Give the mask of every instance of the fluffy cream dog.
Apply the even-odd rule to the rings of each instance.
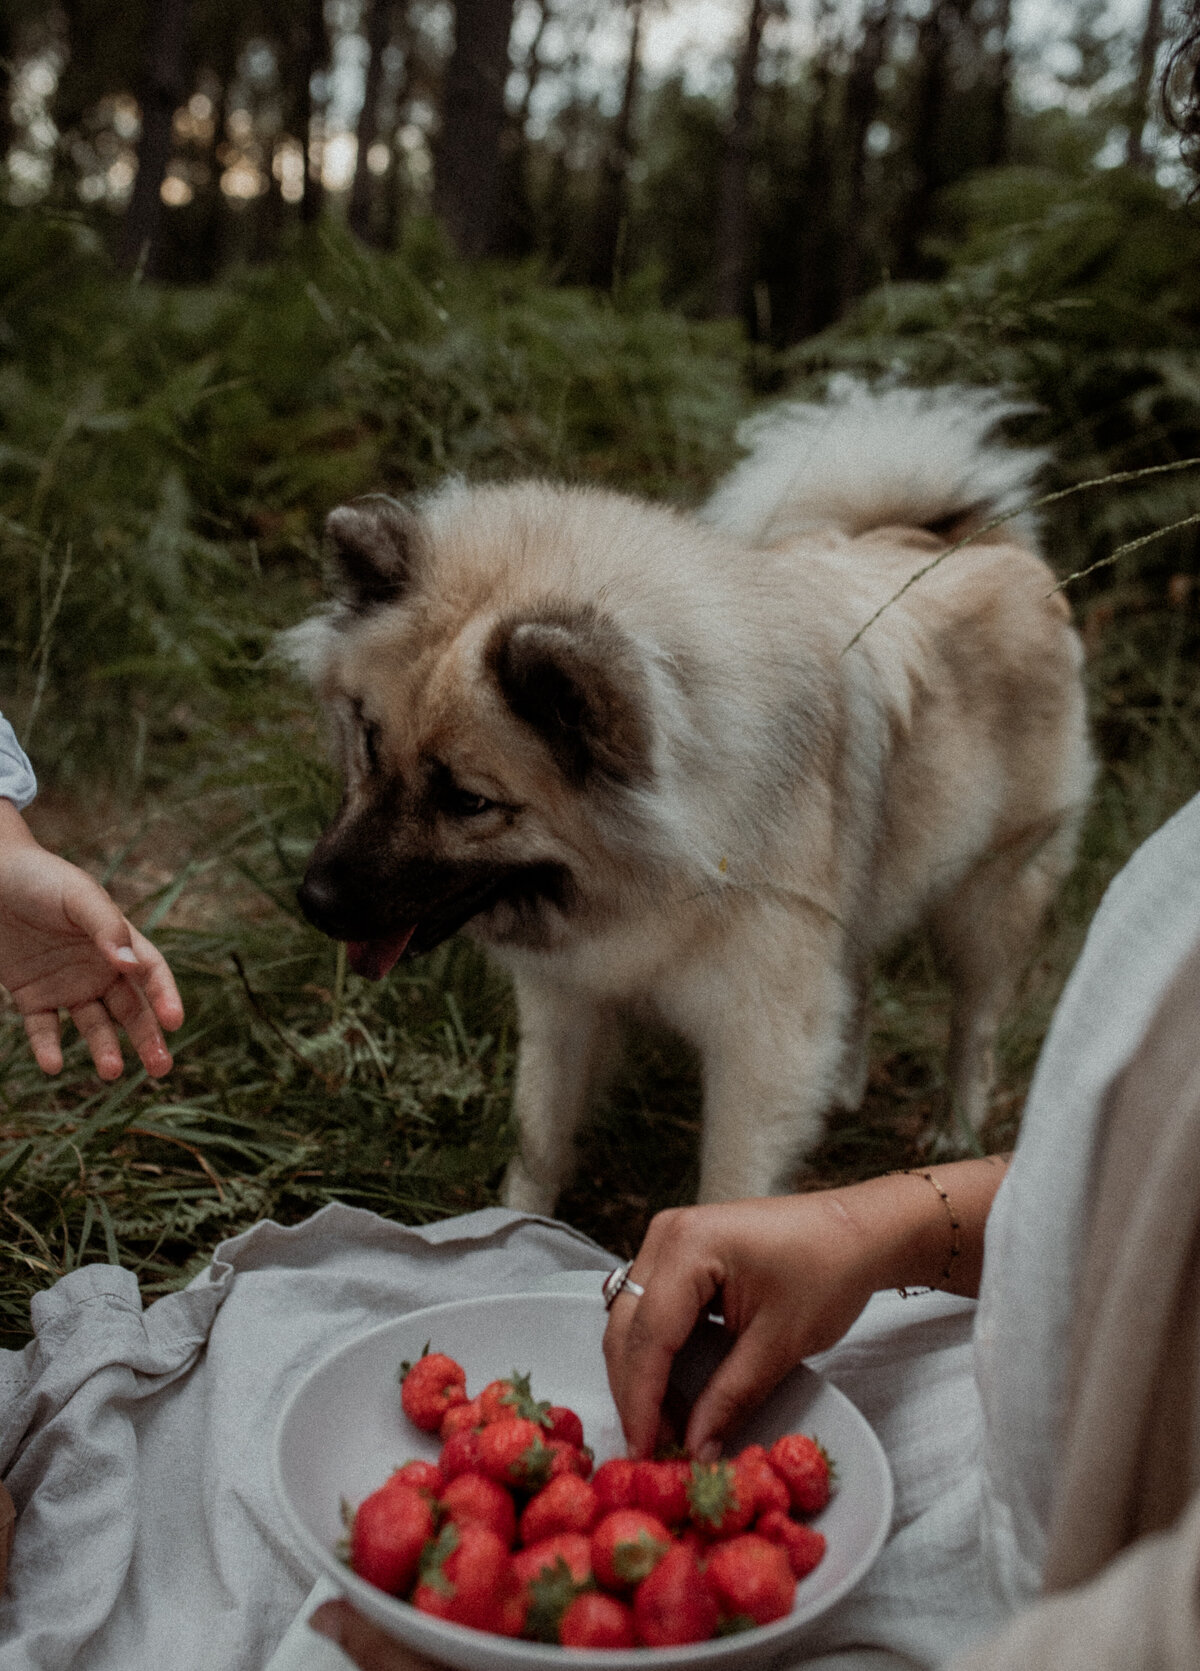
[[[455,485],[411,508],[379,495],[339,508],[327,524],[342,578],[340,602],[290,635],[333,720],[346,796],[314,850],[299,897],[313,923],[349,944],[352,967],[374,976],[464,927],[511,971],[521,1019],[515,1102],[520,1145],[503,1187],[510,1206],[549,1212],[572,1167],[574,1138],[623,1017],[651,1011],[693,1042],[703,1059],[702,1200],[754,1196],[789,1188],[833,1105],[856,1106],[866,1083],[867,986],[876,954],[917,923],[928,923],[953,982],[950,1083],[959,1113],[977,1128],[987,1112],[993,1041],[1049,901],[1069,866],[1092,775],[1076,634],[1027,524],[985,525],[1022,504],[1041,457],[988,439],[1008,408],[981,391],[872,390],[843,382],[825,405],[784,405],[751,426],[748,455],[697,517],[608,492],[531,482],[474,488]]]

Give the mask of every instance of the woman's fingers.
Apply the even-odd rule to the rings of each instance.
[[[684,1442],[688,1453],[702,1460],[713,1460],[719,1453],[721,1440],[767,1398],[796,1361],[781,1323],[760,1310],[697,1397],[689,1418]]]
[[[653,1221],[630,1274],[645,1290],[640,1298],[623,1293],[614,1301],[604,1339],[604,1351],[611,1386],[631,1457],[652,1456],[658,1438],[662,1405],[673,1359],[720,1285],[716,1260],[697,1242],[679,1236],[676,1221],[683,1215],[665,1214]]]

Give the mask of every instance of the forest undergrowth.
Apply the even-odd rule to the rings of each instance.
[[[82,224],[60,216],[0,215],[0,702],[35,757],[45,787],[29,818],[45,841],[92,869],[172,960],[188,1009],[170,1078],[99,1084],[77,1042],[52,1083],[32,1065],[16,1016],[0,1012],[0,1334],[7,1345],[27,1338],[29,1296],[75,1266],[103,1259],[136,1269],[147,1297],[189,1281],[223,1238],[266,1216],[293,1223],[334,1198],[412,1222],[491,1204],[513,1141],[508,1110],[515,1040],[507,987],[469,943],[458,939],[375,985],[348,973],[341,952],[301,921],[293,895],[309,848],[337,800],[314,707],[271,654],[273,637],[321,598],[320,519],[338,501],[363,490],[423,491],[454,470],[476,479],[534,471],[695,504],[736,454],[736,424],[762,398],[818,386],[830,371],[1002,384],[1031,407],[1013,432],[1051,448],[1047,494],[1108,476],[1152,471],[1046,505],[1046,547],[1069,592],[1086,643],[1093,727],[1101,768],[1079,855],[1004,1030],[987,1149],[1009,1147],[1047,1020],[1107,882],[1134,848],[1200,786],[1200,618],[1194,526],[1200,471],[1172,468],[1200,455],[1199,257],[1181,277],[1178,242],[1200,238],[1164,193],[1116,178],[1086,199],[1029,181],[962,195],[957,251],[941,281],[874,296],[839,327],[777,361],[747,348],[732,327],[699,324],[659,306],[649,283],[606,298],[552,287],[532,268],[461,268],[424,232],[399,257],[367,255],[337,231],[202,291],[172,291],[115,279]],[[617,1252],[633,1252],[652,1211],[689,1199],[695,1187],[699,1089],[695,1065],[672,1039],[640,1034],[589,1128],[562,1215]],[[970,1140],[956,1129],[942,1078],[948,995],[923,943],[901,946],[876,976],[871,1079],[862,1110],[836,1119],[800,1181],[814,1187],[868,1175]]]

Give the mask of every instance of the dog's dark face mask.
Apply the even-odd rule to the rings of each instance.
[[[348,944],[348,960],[354,972],[377,980],[387,974],[402,955],[415,956],[432,949],[479,915],[507,905],[514,938],[532,935],[537,915],[547,904],[564,910],[571,888],[566,867],[550,862],[495,861],[488,858],[457,859],[438,854],[422,834],[432,834],[428,817],[405,817],[400,794],[394,790],[353,809],[345,807],[314,848],[297,898],[306,916],[321,931]]]

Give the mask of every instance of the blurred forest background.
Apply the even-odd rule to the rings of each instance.
[[[461,941],[371,987],[297,917],[293,887],[336,796],[310,701],[272,660],[271,639],[322,597],[322,516],[357,491],[420,491],[453,470],[478,478],[533,470],[695,504],[736,454],[737,423],[763,399],[821,388],[832,373],[997,384],[1029,403],[1013,434],[1052,448],[1043,509],[1047,543],[1086,640],[1100,778],[1081,858],[1007,1029],[988,1147],[1009,1144],[1046,1020],[1105,884],[1131,850],[1200,785],[1200,490],[1200,222],[1160,95],[1178,17],[1168,0],[258,0],[0,0],[0,702],[36,761],[43,787],[29,818],[43,839],[94,870],[172,958],[189,1010],[170,1081],[99,1086],[78,1046],[53,1085],[33,1068],[14,1016],[0,1014],[0,1333],[23,1338],[29,1293],[80,1262],[108,1258],[137,1268],[149,1293],[188,1279],[223,1236],[269,1213],[290,1222],[335,1196],[411,1220],[488,1203],[512,1144],[507,1115],[513,1040],[508,993]],[[672,1041],[647,1037],[602,1106],[562,1213],[614,1249],[633,1250],[651,1211],[693,1191],[698,1090],[694,1065]],[[941,1081],[946,993],[922,946],[907,946],[879,973],[872,1085],[862,1114],[837,1121],[806,1182],[857,1177],[960,1141]]]

